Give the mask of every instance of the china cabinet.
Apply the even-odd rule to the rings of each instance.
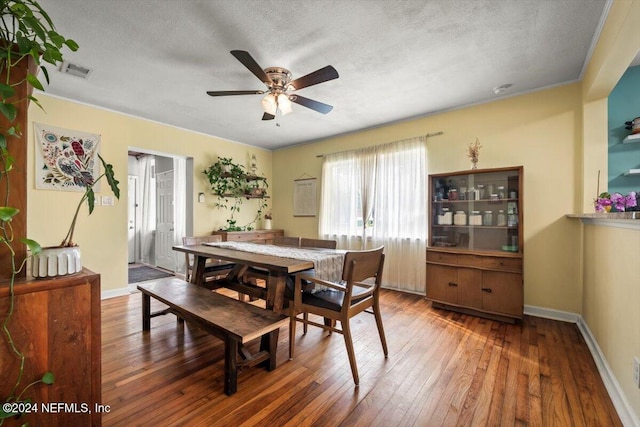
[[[523,167],[514,167],[490,169],[481,169],[429,175],[429,238],[426,256],[426,274],[427,296],[435,306],[510,322],[523,318],[523,259],[524,253],[523,230]]]

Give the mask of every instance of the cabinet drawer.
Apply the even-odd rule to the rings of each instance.
[[[232,234],[230,232],[227,236],[227,240],[229,241],[248,242],[252,242],[256,240],[256,236],[254,233]]]
[[[482,261],[482,267],[489,269],[498,270],[521,272],[522,270],[522,258],[512,258],[490,257],[484,257]]]
[[[462,255],[458,255],[458,264],[462,266],[473,267],[482,267],[483,265],[483,260],[485,257],[475,255],[471,255],[461,254]]]
[[[458,265],[458,256],[459,255],[455,254],[436,252],[427,251],[426,261],[430,262],[434,262],[447,264]]]

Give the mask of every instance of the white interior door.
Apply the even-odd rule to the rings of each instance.
[[[128,178],[128,262],[132,263],[136,262],[137,237],[137,208],[138,176],[129,175]]]
[[[174,180],[173,171],[169,171],[156,174],[156,214],[157,218],[156,223],[156,265],[165,269],[172,271],[175,269],[173,251],[172,249],[174,236],[173,181]]]

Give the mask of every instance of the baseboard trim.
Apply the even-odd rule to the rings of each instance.
[[[577,323],[580,316],[579,314],[563,311],[541,307],[526,305],[524,307],[524,314],[533,316],[538,317],[561,321],[573,323]]]
[[[128,287],[124,287],[126,288],[121,288],[110,290],[102,291],[101,294],[101,300],[127,295],[131,293]]]
[[[631,406],[608,363],[596,340],[582,316],[576,313],[566,312],[542,307],[530,306],[524,306],[524,314],[532,316],[573,323],[575,322],[586,343],[613,404],[624,426],[631,427],[640,427],[640,419]]]
[[[583,336],[589,349],[606,388],[620,418],[624,426],[632,427],[636,427],[640,426],[640,419],[631,406],[609,365],[596,340],[583,318],[579,315],[577,325]]]

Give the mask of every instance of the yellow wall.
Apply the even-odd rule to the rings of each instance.
[[[574,211],[574,190],[579,187],[576,158],[581,141],[582,113],[580,84],[572,84],[556,88],[454,111],[314,143],[277,151],[273,154],[274,182],[274,221],[276,226],[285,228],[290,235],[317,236],[318,218],[298,218],[292,216],[292,202],[293,180],[304,174],[321,178],[321,159],[315,155],[378,144],[415,136],[442,131],[443,135],[431,137],[427,141],[429,173],[433,173],[470,169],[470,163],[465,151],[469,143],[478,137],[483,147],[480,151],[479,168],[485,168],[524,165],[525,304],[578,313],[581,309],[580,255],[574,246],[580,235],[580,225],[564,218],[565,214]]]
[[[79,218],[74,241],[81,246],[83,265],[101,274],[102,291],[127,288],[127,174],[127,153],[130,146],[174,155],[194,158],[194,201],[200,191],[206,194],[206,204],[194,203],[194,235],[208,234],[224,225],[228,213],[212,207],[216,198],[210,194],[208,184],[201,172],[216,160],[218,155],[232,158],[242,164],[246,162],[248,153],[255,153],[257,157],[258,172],[264,174],[271,183],[272,152],[263,150],[104,110],[40,94],[38,97],[46,112],[41,111],[33,102],[29,110],[29,123],[42,123],[101,135],[101,154],[107,162],[113,164],[116,177],[120,181],[121,197],[113,207],[98,206],[90,218],[85,206]],[[80,193],[35,189],[34,178],[34,155],[33,128],[31,128],[28,156],[28,207],[27,228],[29,236],[44,246],[57,246],[65,235],[80,197]],[[238,223],[248,222],[256,212],[246,208],[241,210]],[[100,195],[112,195],[105,181],[102,186]],[[246,202],[244,206],[249,207],[257,201],[253,200]]]
[[[636,413],[640,415],[640,390],[632,384],[633,356],[640,356],[640,269],[637,264],[640,254],[640,230],[635,230],[588,225],[584,227],[585,268],[583,316],[612,370]]]
[[[640,389],[632,384],[633,356],[640,357],[640,271],[637,266],[640,255],[640,231],[592,225],[584,226],[583,261],[583,304],[580,313],[593,335],[632,409],[635,413],[636,420],[640,419]],[[593,198],[595,194],[597,170],[601,169],[601,177],[607,174],[607,97],[636,54],[640,51],[640,0],[615,0],[583,80],[584,119],[583,124],[584,141],[583,154],[583,198],[580,211],[591,211]],[[606,191],[606,179],[602,179],[600,189]]]

